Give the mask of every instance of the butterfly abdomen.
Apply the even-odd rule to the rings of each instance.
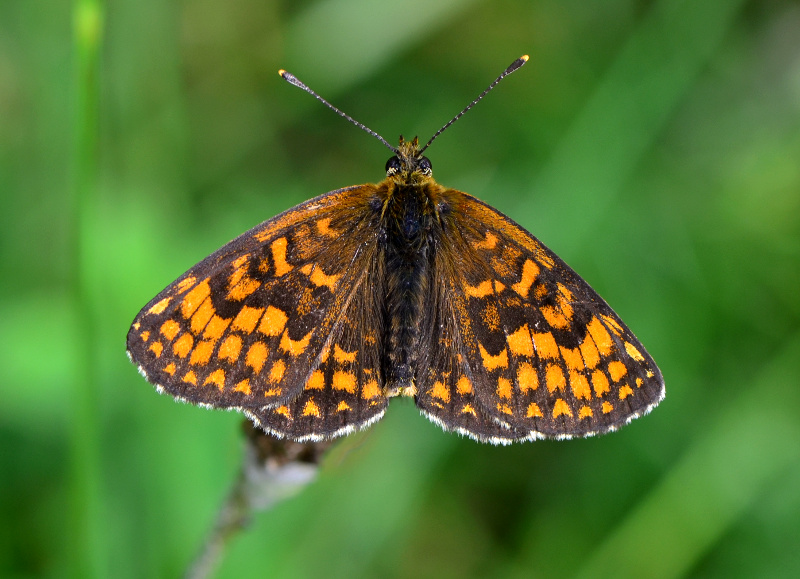
[[[430,290],[429,286],[432,258],[431,252],[434,246],[431,239],[435,218],[426,185],[411,185],[390,183],[383,220],[383,246],[381,251],[385,266],[387,291],[385,306],[385,349],[383,359],[385,377],[389,392],[393,394],[412,394],[411,388],[414,384],[418,363],[422,338],[421,333],[424,297]]]

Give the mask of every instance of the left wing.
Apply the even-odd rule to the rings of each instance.
[[[363,185],[330,192],[300,205],[250,230],[191,268],[146,305],[136,317],[126,340],[129,356],[148,380],[174,397],[200,405],[243,410],[264,429],[276,435],[295,438],[335,436],[378,419],[387,403],[380,373],[381,324],[377,300],[382,294],[376,257],[379,213],[375,209],[375,186]]]

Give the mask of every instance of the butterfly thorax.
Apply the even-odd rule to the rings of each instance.
[[[434,240],[438,230],[437,197],[442,188],[432,179],[430,162],[419,154],[417,139],[404,142],[401,137],[398,155],[387,162],[387,177],[379,186],[383,200],[381,219],[381,245],[380,250],[386,276],[387,290],[384,325],[385,331],[383,369],[389,395],[415,395],[415,374],[423,338],[421,331],[425,296],[431,292],[430,280],[433,263]]]

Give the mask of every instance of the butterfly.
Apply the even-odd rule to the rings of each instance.
[[[499,444],[543,438],[568,438],[609,432],[652,410],[664,397],[663,377],[651,356],[604,300],[554,253],[513,220],[469,194],[437,184],[424,151],[439,134],[474,105],[502,79],[529,60],[520,57],[477,98],[421,147],[417,139],[400,141],[397,147],[340,111],[284,70],[282,76],[391,148],[384,181],[337,189],[301,204],[251,229],[195,265],[150,301],[135,318],[127,337],[127,355],[158,391],[201,406],[239,410],[270,435],[302,441],[330,439],[367,427],[382,417],[391,397],[411,397],[423,415],[444,428],[483,442]]]

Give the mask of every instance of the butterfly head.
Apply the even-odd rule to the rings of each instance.
[[[422,155],[417,137],[410,141],[405,141],[401,135],[398,148],[394,151],[397,153],[386,162],[386,171],[387,177],[393,177],[405,182],[419,182],[432,178],[432,165],[428,158]]]

